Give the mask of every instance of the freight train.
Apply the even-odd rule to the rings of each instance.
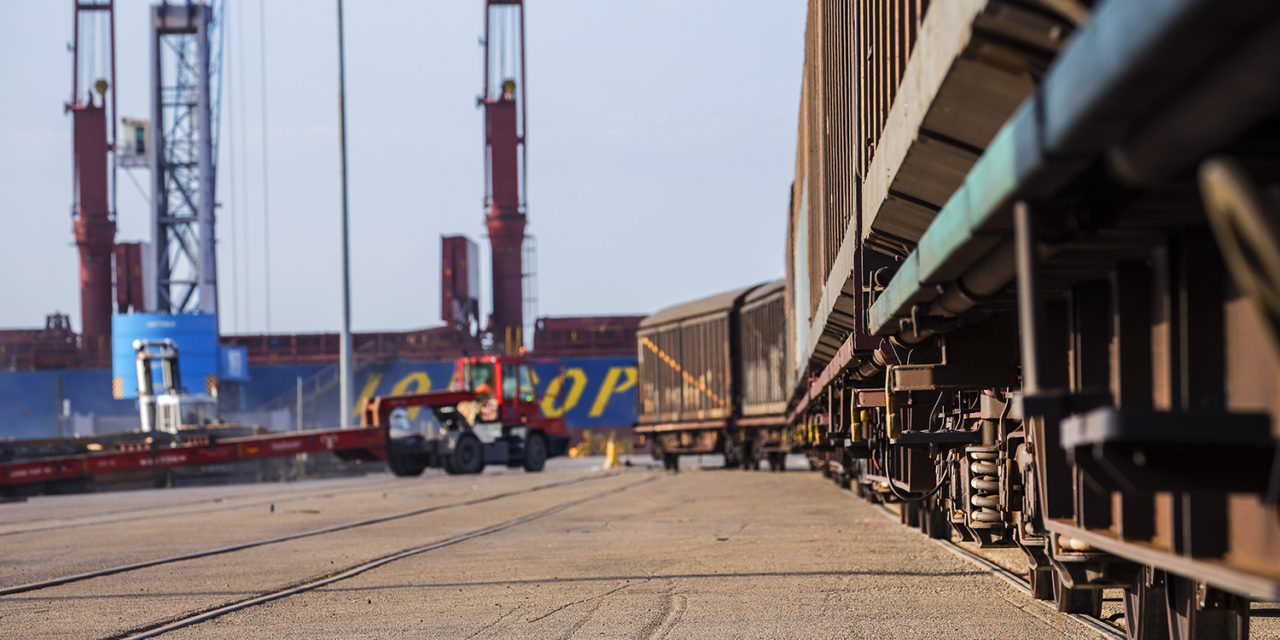
[[[1276,442],[1280,413],[1280,233],[1280,5],[1270,0],[854,0],[810,0],[782,291],[770,299],[786,319],[756,336],[743,316],[755,287],[660,311],[643,322],[638,338],[640,428],[669,467],[678,453],[723,452],[730,463],[751,459],[762,446],[803,451],[829,475],[871,501],[899,503],[903,521],[931,535],[1023,550],[1034,594],[1065,612],[1099,613],[1102,588],[1124,588],[1125,627],[1130,638],[1247,638],[1251,601],[1280,601],[1280,464]],[[768,389],[769,418],[786,430],[779,442],[763,445],[743,428],[756,379],[783,382]]]

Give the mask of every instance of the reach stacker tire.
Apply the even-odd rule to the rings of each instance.
[[[531,433],[527,437],[524,447],[525,451],[523,465],[525,470],[529,472],[539,472],[543,470],[547,457],[548,451],[547,440],[541,433]]]
[[[392,454],[387,459],[387,463],[388,467],[393,474],[398,477],[409,477],[420,476],[424,471],[426,467],[425,462],[420,457],[406,453],[400,454]]]
[[[464,433],[459,436],[454,448],[453,453],[446,458],[446,471],[452,466],[454,474],[480,474],[485,465],[483,448],[479,440],[474,434]]]

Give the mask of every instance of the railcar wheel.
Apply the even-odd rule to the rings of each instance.
[[[1101,614],[1102,596],[1102,589],[1071,588],[1066,586],[1061,575],[1055,569],[1055,577],[1053,581],[1053,601],[1058,612],[1090,615],[1096,617]]]
[[[921,504],[918,502],[903,502],[901,507],[900,516],[901,523],[909,527],[915,528],[920,526],[921,516]]]
[[[679,469],[679,458],[678,454],[670,453],[666,453],[664,456],[664,468],[673,472],[678,473]]]
[[[785,453],[779,452],[769,452],[769,463],[770,471],[775,472],[781,472],[785,471]]]
[[[1149,568],[1141,571],[1130,587],[1125,588],[1123,598],[1126,633],[1127,640],[1168,640],[1169,636],[1163,578],[1163,574],[1155,572]]]
[[[547,445],[546,438],[540,433],[533,433],[528,435],[524,444],[524,458],[523,465],[525,470],[529,472],[539,472],[543,470],[547,457]]]
[[[950,539],[952,529],[948,511],[936,497],[927,501],[922,519],[922,531],[931,539],[945,540]]]
[[[724,466],[727,469],[735,469],[742,466],[741,449],[731,439],[726,441],[723,448]]]
[[[477,437],[469,432],[460,435],[454,447],[453,453],[449,457],[457,474],[478,474],[482,472],[484,466],[483,449]]]
[[[1042,567],[1030,571],[1030,584],[1032,591],[1032,596],[1040,600],[1051,601],[1055,600],[1055,586],[1057,579],[1055,572],[1050,568],[1046,567]]]
[[[1166,574],[1165,589],[1165,603],[1169,640],[1204,640],[1208,639],[1243,640],[1249,636],[1249,602],[1239,597],[1208,588],[1191,579]]]
[[[753,470],[759,470],[760,466],[759,454],[756,450],[753,442],[747,441],[742,444],[742,469],[750,471]]]

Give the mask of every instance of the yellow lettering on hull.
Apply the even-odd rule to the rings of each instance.
[[[575,407],[579,402],[587,384],[587,376],[581,368],[571,367],[549,382],[541,406],[543,415],[549,418],[558,418]],[[563,403],[557,407],[556,402],[560,397],[562,388],[566,379],[570,380],[570,387],[565,395]]]
[[[426,372],[418,371],[409,374],[397,382],[392,389],[392,395],[399,395],[413,393],[426,393],[431,391],[432,381]],[[407,411],[407,417],[409,421],[415,420],[422,408],[420,407],[410,407]],[[415,386],[412,390],[408,387]]]
[[[364,410],[365,405],[369,398],[373,397],[382,378],[382,374],[378,373],[373,373],[368,378],[353,409],[353,413],[352,417],[358,421]]]
[[[618,367],[611,367],[597,395],[588,416],[595,418],[601,417],[611,397],[615,394],[621,393],[630,389],[635,386],[637,379],[637,367],[622,366]],[[625,376],[624,380],[619,386],[618,379]]]

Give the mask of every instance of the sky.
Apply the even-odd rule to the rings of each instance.
[[[643,2],[529,0],[526,16],[529,116],[528,231],[537,241],[538,316],[648,313],[669,305],[782,276],[788,191],[792,179],[806,4],[796,1],[751,3],[722,0],[647,0]],[[488,255],[483,223],[482,113],[474,104],[482,86],[482,0],[346,2],[345,12],[352,322],[355,331],[403,330],[440,325],[440,235],[463,233],[482,244],[482,310],[488,310]],[[219,146],[217,233],[220,323],[222,334],[336,331],[340,323],[340,182],[338,146],[336,8],[326,2],[226,0],[222,130]],[[71,232],[70,118],[62,112],[70,94],[72,2],[0,0],[0,253],[0,328],[43,326],[45,314],[62,310],[79,331],[78,259]],[[116,0],[118,115],[148,118],[148,1]],[[146,170],[118,176],[117,241],[149,240],[149,218]],[[263,50],[266,76],[266,214],[263,193]],[[265,12],[265,50],[260,47],[260,12]]]

